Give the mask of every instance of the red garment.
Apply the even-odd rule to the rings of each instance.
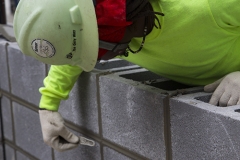
[[[95,9],[97,18],[99,37],[99,39],[105,41],[109,42],[118,43],[123,37],[125,32],[126,26],[128,26],[132,24],[132,22],[127,22],[126,17],[126,0],[97,0],[97,5]],[[107,51],[108,50],[102,49],[100,47],[99,51],[98,58],[101,58]]]

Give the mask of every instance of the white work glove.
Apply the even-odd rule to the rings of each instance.
[[[61,152],[64,151],[72,149],[76,147],[80,144],[84,145],[93,146],[95,145],[95,142],[86,138],[80,136],[80,138],[72,133],[66,128],[64,124],[64,120],[60,114],[58,112],[45,110],[39,110],[40,121],[42,130],[43,138],[44,142],[56,150]]]
[[[240,73],[238,70],[237,72],[233,72],[218,80],[213,83],[209,84],[204,87],[204,91],[207,92],[213,92],[213,94],[211,98],[209,103],[213,105],[218,105],[222,107],[235,105],[240,104]]]

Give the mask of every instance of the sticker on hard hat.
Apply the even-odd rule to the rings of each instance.
[[[50,58],[54,56],[55,54],[55,49],[53,45],[48,41],[43,39],[36,39],[32,41],[31,45],[34,52],[38,55],[44,58]]]

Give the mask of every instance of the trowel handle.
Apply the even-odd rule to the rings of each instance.
[[[78,142],[82,145],[93,146],[95,146],[95,141],[88,139],[84,137],[80,136],[79,139],[80,137],[80,142]]]

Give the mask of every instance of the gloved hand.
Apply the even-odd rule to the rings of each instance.
[[[211,98],[209,103],[213,105],[218,105],[222,107],[235,105],[240,104],[240,73],[238,70],[237,72],[233,72],[218,80],[213,83],[209,84],[204,87],[204,91],[207,92],[213,92],[213,94]]]
[[[78,146],[79,144],[93,146],[95,145],[95,142],[86,138],[82,137],[78,137],[72,133],[66,128],[64,124],[64,120],[60,114],[58,112],[45,110],[39,110],[40,121],[42,130],[43,138],[44,142],[56,150],[62,152],[60,151],[64,151],[72,149]]]

